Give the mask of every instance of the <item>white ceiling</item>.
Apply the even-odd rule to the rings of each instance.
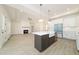
[[[33,16],[37,18],[41,18],[39,17],[46,19],[49,17],[49,18],[55,16],[55,15],[59,15],[63,13],[69,12],[73,10],[79,9],[79,4],[42,4],[41,8],[40,5],[40,4],[9,4],[8,6],[14,7],[18,9],[22,12],[26,12]],[[49,9],[49,13],[48,11]],[[40,11],[41,11],[41,12],[40,13]],[[40,15],[41,15],[41,16],[40,17]]]

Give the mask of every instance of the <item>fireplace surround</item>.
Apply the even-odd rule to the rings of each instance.
[[[23,34],[28,34],[28,30],[23,30]]]

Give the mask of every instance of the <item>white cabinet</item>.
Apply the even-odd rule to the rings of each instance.
[[[11,25],[10,18],[9,20],[7,16],[6,19],[6,24],[5,22],[6,26],[5,24],[6,28],[6,32],[5,30],[6,34],[6,40],[5,41],[10,37],[11,29]]]
[[[0,47],[2,47],[4,39],[5,39],[5,29],[3,28],[5,28],[4,24],[5,26],[4,20],[2,16],[0,16]]]
[[[63,37],[68,39],[72,39],[75,40],[76,39],[76,35],[75,31],[64,31],[63,33]]]
[[[2,21],[0,16],[0,47],[2,43],[1,43],[3,38],[2,35]]]
[[[76,24],[76,16],[74,15],[69,15],[71,16],[67,16],[63,18],[63,37],[69,39],[76,39],[75,33],[75,29],[76,25],[75,22]]]
[[[6,18],[4,15],[0,16],[0,49],[6,41],[7,41],[10,36],[10,29],[11,31],[10,26],[11,24],[10,19]]]
[[[77,32],[76,35],[76,40],[77,50],[79,50],[79,32]]]
[[[75,16],[66,16],[68,17],[64,17],[63,22],[64,25],[62,26],[66,27],[69,26],[67,27],[71,26],[75,26],[75,20],[76,20]]]
[[[76,17],[76,26],[79,27],[79,13]]]

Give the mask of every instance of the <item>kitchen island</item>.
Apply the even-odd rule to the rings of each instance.
[[[41,52],[48,48],[48,47],[56,41],[56,37],[54,32],[54,36],[53,33],[51,36],[49,32],[34,32],[33,35],[34,33],[35,42],[34,40],[35,44],[35,48],[39,51]]]

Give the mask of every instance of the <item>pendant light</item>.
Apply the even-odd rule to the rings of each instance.
[[[45,21],[41,18],[41,8],[43,5],[44,4],[40,4],[40,19],[37,21],[41,22]]]
[[[51,21],[51,19],[50,21],[49,16],[50,10],[48,10],[48,22],[50,25]]]

